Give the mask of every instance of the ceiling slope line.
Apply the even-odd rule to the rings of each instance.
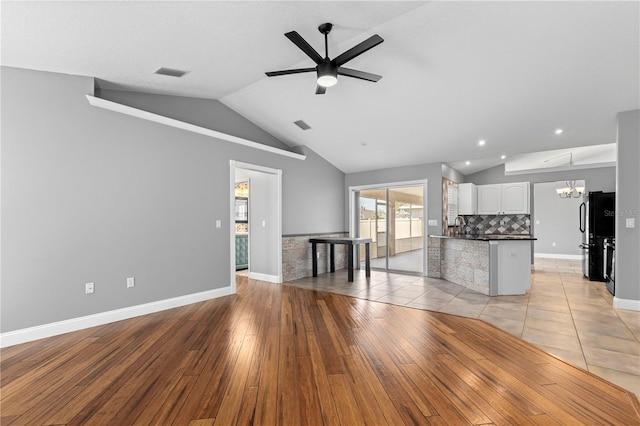
[[[252,148],[300,160],[305,160],[307,156],[301,154],[281,149],[217,131],[188,123],[168,117],[100,98],[87,94],[86,97],[90,105],[146,120],[169,126],[218,139],[227,141]]]

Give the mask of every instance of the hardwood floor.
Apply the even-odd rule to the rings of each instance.
[[[158,424],[162,425],[303,424],[383,425],[418,424],[464,425],[469,424],[589,424],[640,424],[640,404],[632,394],[479,320],[293,287],[238,278],[239,294],[8,348],[1,351],[1,425],[80,424]]]

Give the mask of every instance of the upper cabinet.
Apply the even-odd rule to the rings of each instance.
[[[477,214],[483,215],[496,214],[504,215],[507,214],[530,214],[529,199],[529,182],[518,182],[516,183],[481,185],[477,186]]]
[[[458,185],[458,215],[473,215],[477,214],[477,189],[475,184],[471,183],[463,183]]]

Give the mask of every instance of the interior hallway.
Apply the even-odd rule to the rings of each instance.
[[[346,272],[342,270],[335,273],[300,279],[286,284],[347,295],[359,298],[481,319],[531,343],[560,358],[610,381],[640,396],[640,312],[613,309],[612,296],[606,289],[603,283],[589,281],[582,276],[580,260],[536,258],[532,274],[532,287],[528,294],[520,296],[504,296],[490,297],[445,280],[373,271],[368,283],[363,270],[355,271],[353,284],[346,282]]]

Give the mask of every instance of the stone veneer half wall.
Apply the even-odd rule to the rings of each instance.
[[[428,262],[429,267],[428,277],[441,278],[461,285],[489,296],[490,290],[489,259],[489,243],[485,241],[429,237]]]
[[[283,282],[287,282],[306,277],[312,276],[312,250],[309,238],[336,237],[345,237],[349,234],[344,232],[342,233],[316,234],[300,235],[290,235],[282,237],[282,260]],[[318,260],[318,274],[329,272],[329,254],[328,245],[324,244],[319,244],[317,249],[320,256]],[[346,268],[347,265],[346,246],[341,244],[335,244],[335,266],[336,270]]]

